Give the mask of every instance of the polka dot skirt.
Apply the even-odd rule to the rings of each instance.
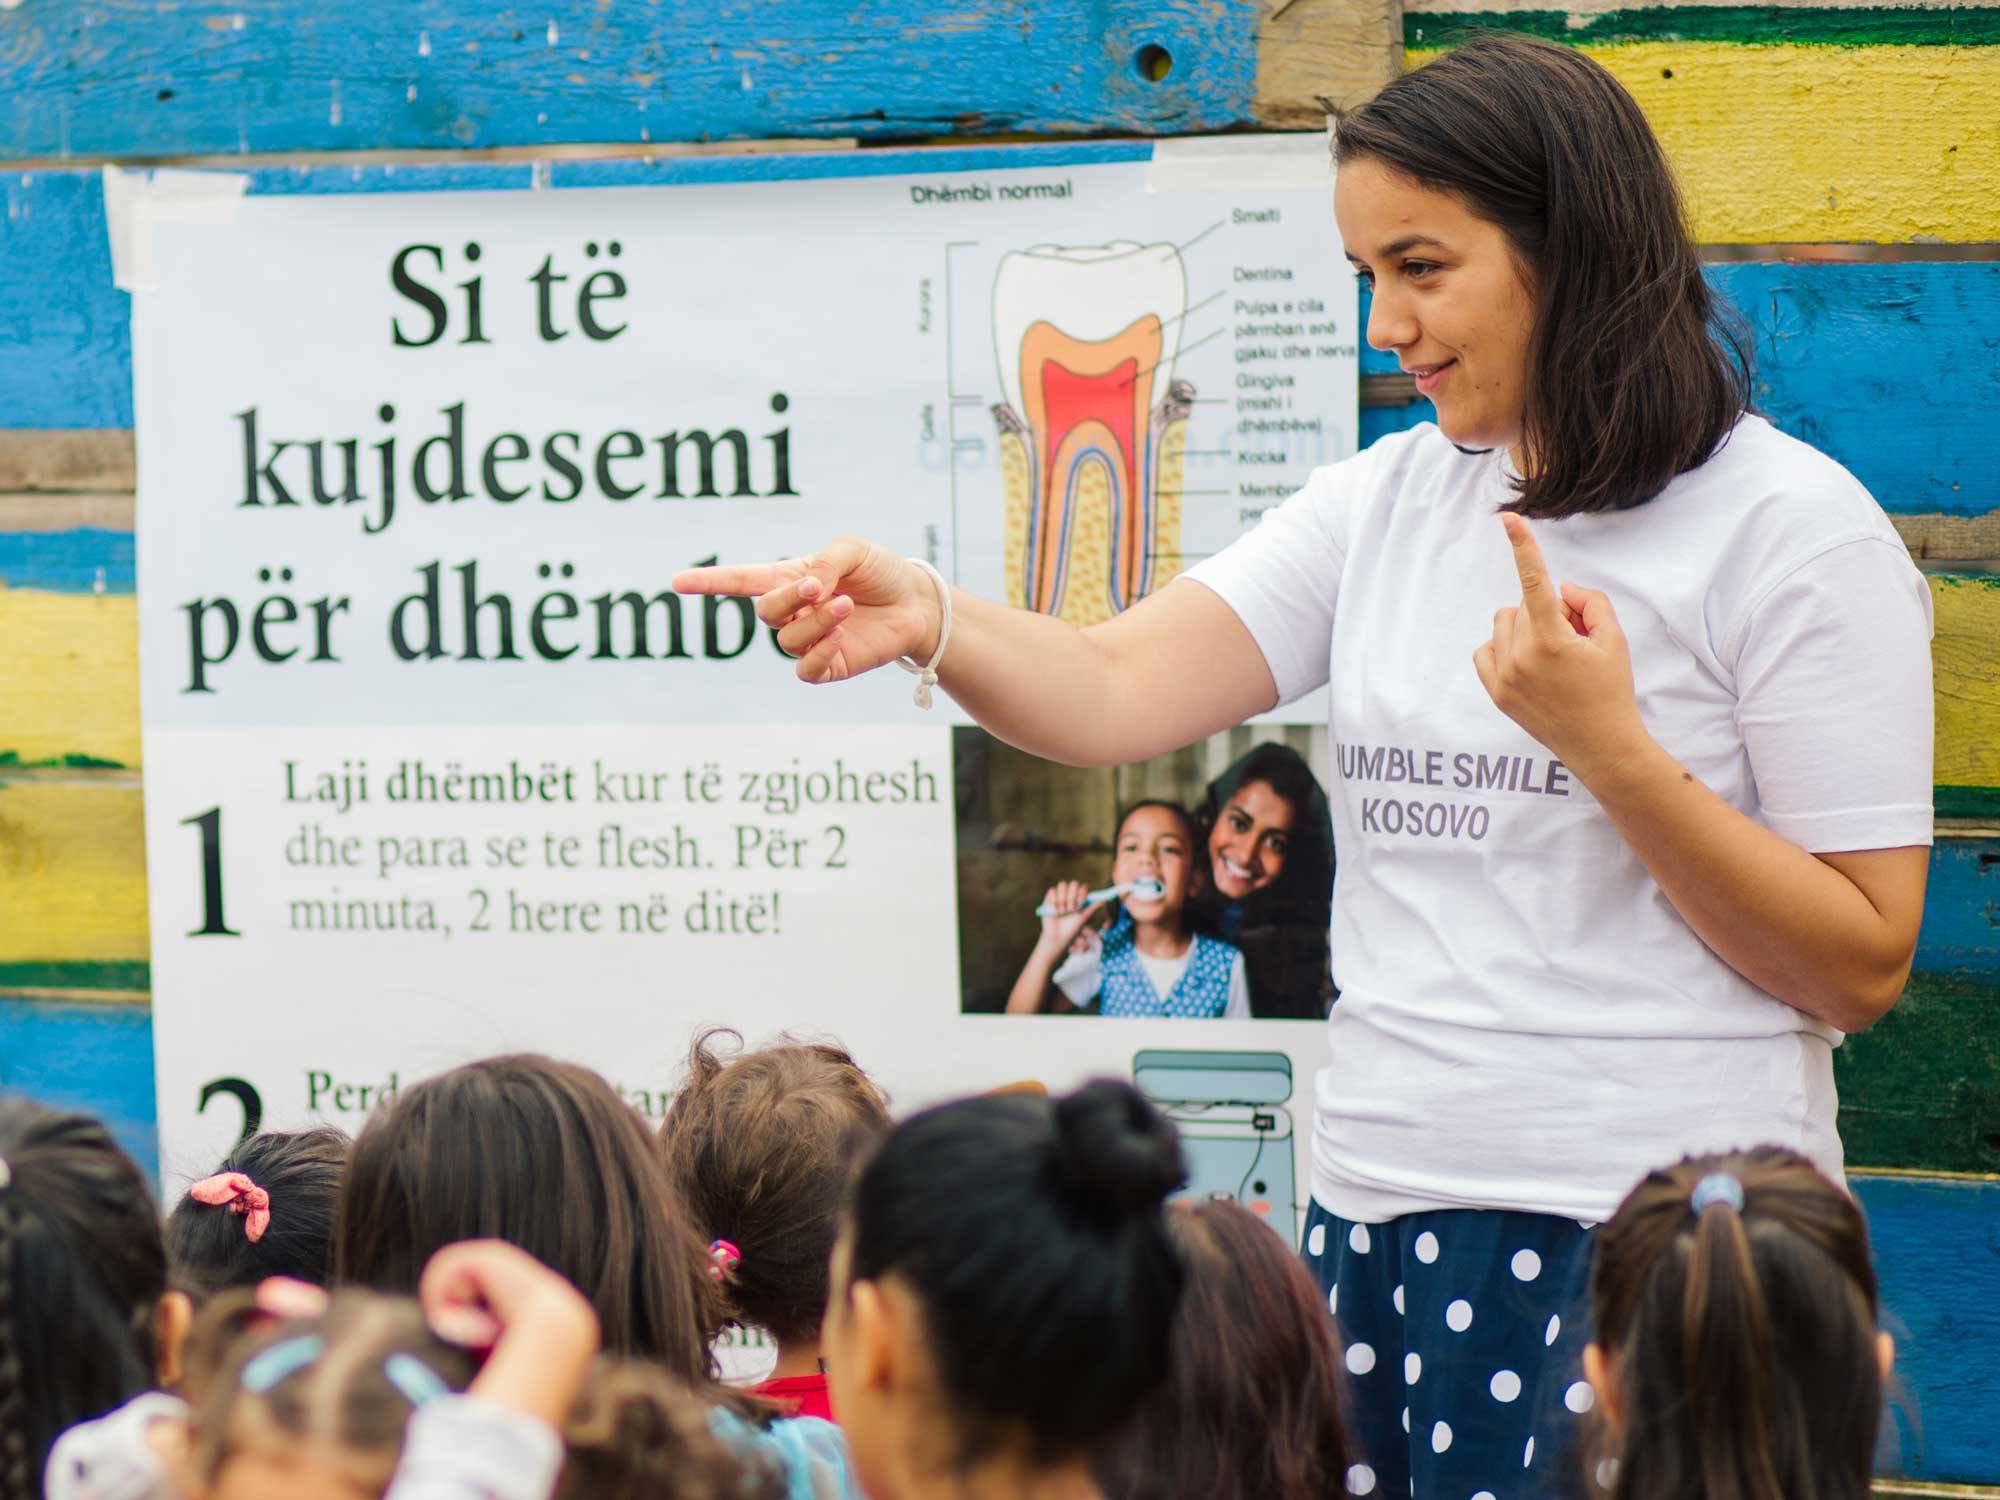
[[[1347,1473],[1348,1494],[1425,1500],[1564,1500],[1583,1491],[1573,1456],[1573,1438],[1593,1399],[1581,1370],[1581,1352],[1588,1339],[1588,1273],[1593,1233],[1573,1220],[1516,1212],[1438,1211],[1377,1224],[1350,1223],[1314,1204],[1308,1218],[1304,1251],[1343,1333],[1358,1443],[1366,1458]]]

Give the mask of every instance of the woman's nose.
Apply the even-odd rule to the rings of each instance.
[[[1407,346],[1416,339],[1416,324],[1394,293],[1371,292],[1366,317],[1367,340],[1372,348],[1385,351]]]

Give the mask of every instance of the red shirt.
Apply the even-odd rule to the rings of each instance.
[[[829,1398],[827,1377],[822,1374],[767,1380],[753,1388],[756,1394],[770,1398],[790,1409],[790,1415],[819,1417],[829,1421],[834,1420]]]

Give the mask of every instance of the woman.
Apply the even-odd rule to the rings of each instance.
[[[1748,371],[1721,328],[1662,153],[1630,96],[1580,52],[1498,36],[1471,43],[1398,80],[1337,124],[1335,212],[1349,259],[1375,292],[1367,337],[1410,369],[1439,418],[1325,469],[1239,542],[1125,613],[1088,631],[951,592],[952,631],[930,576],[879,548],[848,538],[805,560],[685,576],[682,587],[753,592],[807,682],[835,681],[906,655],[933,665],[957,703],[1011,744],[1070,763],[1126,763],[1193,741],[1328,683],[1339,881],[1329,1062],[1316,1079],[1308,1255],[1348,1335],[1358,1436],[1383,1493],[1543,1495],[1589,1388],[1577,1389],[1588,1232],[1661,1157],[1774,1141],[1840,1174],[1830,1047],[1895,1003],[1914,955],[1930,842],[1929,594],[1880,508],[1840,466],[1748,412]]]
[[[1250,1013],[1259,1019],[1325,1019],[1333,998],[1327,939],[1334,872],[1331,826],[1326,796],[1304,758],[1284,744],[1266,743],[1251,749],[1210,785],[1201,823],[1211,871],[1207,894],[1207,920],[1216,932],[1242,949],[1248,976]]]

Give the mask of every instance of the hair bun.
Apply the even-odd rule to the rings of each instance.
[[[1055,1100],[1056,1162],[1062,1182],[1079,1205],[1119,1217],[1156,1209],[1168,1196],[1187,1182],[1188,1172],[1177,1131],[1171,1122],[1131,1084],[1104,1078]]]

